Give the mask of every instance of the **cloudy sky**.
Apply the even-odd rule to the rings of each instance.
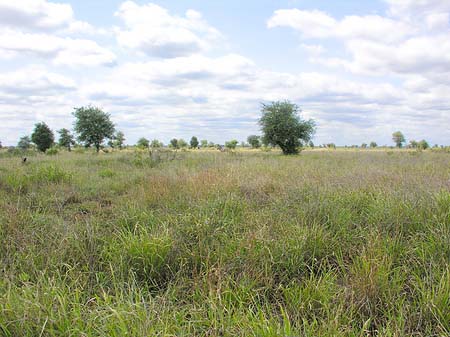
[[[450,144],[450,0],[296,0],[159,1],[75,0],[0,0],[0,140],[5,145],[15,145],[20,136],[30,134],[36,122],[45,121],[53,129],[73,126],[72,108],[93,104],[110,113],[119,130],[123,130],[130,145],[140,137],[157,138],[165,142],[173,137],[189,139],[193,135],[220,143],[233,138],[244,140],[250,134],[257,133],[261,102],[288,99],[301,106],[303,118],[314,118],[319,126],[314,143],[359,144],[372,141],[391,145],[391,133],[400,128],[408,139],[426,139],[431,143]]]

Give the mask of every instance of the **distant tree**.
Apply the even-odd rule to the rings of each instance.
[[[2,143],[0,140],[0,149],[2,149],[3,148]]]
[[[279,146],[283,152],[283,154],[298,154],[298,148],[310,140],[315,130],[315,123],[311,120],[306,121],[301,119],[297,113],[301,111],[298,106],[288,101],[278,101],[267,105],[263,103],[262,110],[262,116],[259,121],[263,134],[263,142],[275,146]]]
[[[195,149],[196,148],[199,146],[199,142],[197,138],[198,137],[193,136],[190,141],[190,147]]]
[[[251,135],[247,137],[247,141],[250,145],[253,148],[257,148],[261,147],[260,136],[255,135]]]
[[[238,141],[234,139],[233,140],[226,142],[225,143],[225,147],[227,147],[229,149],[235,149],[238,143]]]
[[[61,129],[57,131],[59,134],[60,135],[59,138],[58,142],[59,146],[67,148],[67,149],[70,153],[71,149],[71,148],[75,143],[74,138],[73,136],[68,129],[64,128]]]
[[[324,145],[326,146],[324,147],[329,148],[336,149],[336,145],[333,143],[329,143]]]
[[[362,143],[361,146],[361,148],[365,148],[363,149],[367,148],[367,144],[366,143]]]
[[[396,145],[396,147],[401,148],[405,142],[406,141],[404,136],[401,131],[397,131],[392,134],[392,139]]]
[[[208,143],[208,147],[215,147],[215,143],[211,141]]]
[[[44,152],[52,146],[54,142],[54,135],[51,129],[43,122],[36,124],[33,132],[31,136],[31,138],[32,142],[37,145],[36,146],[39,151]]]
[[[204,140],[201,140],[200,143],[202,148],[204,148],[208,146],[208,142],[205,138]]]
[[[178,141],[176,138],[174,138],[170,140],[170,145],[172,148],[177,149],[179,148]]]
[[[371,144],[369,145],[371,149],[372,148],[376,148],[377,147],[377,143],[373,141],[369,143]]]
[[[414,140],[412,140],[409,142],[409,146],[407,147],[414,148],[418,148],[418,142]]]
[[[310,148],[314,148],[315,147],[313,142],[311,141],[310,140],[309,144],[308,144]]]
[[[184,139],[180,138],[179,140],[178,138],[178,144],[179,148],[184,148],[188,146],[188,144]]]
[[[143,137],[139,138],[141,139],[138,139],[137,143],[137,147],[144,149],[149,147],[149,140]]]
[[[422,140],[418,143],[418,147],[423,150],[425,150],[429,148],[430,147],[427,141],[426,140]]]
[[[159,148],[163,147],[162,141],[161,143],[159,140],[155,139],[153,139],[150,145],[153,148]]]
[[[113,143],[114,147],[116,147],[120,149],[122,149],[125,141],[125,136],[123,132],[121,131],[117,131],[113,137]]]
[[[115,128],[113,123],[110,119],[110,114],[103,112],[100,108],[90,106],[84,107],[76,108],[73,114],[76,119],[74,126],[75,132],[78,132],[78,139],[85,144],[86,148],[94,144],[97,152],[99,152],[101,144],[102,144],[105,138],[113,139]]]
[[[29,136],[24,136],[20,138],[18,143],[17,146],[18,148],[22,150],[26,150],[30,148],[31,146],[31,140]]]

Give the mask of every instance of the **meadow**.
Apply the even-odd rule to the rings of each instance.
[[[24,165],[19,157],[0,153],[0,336],[366,336],[450,336],[450,154],[438,151],[344,150],[308,150],[297,156],[282,156],[279,152],[247,151],[224,152],[199,150],[149,156],[146,151],[125,150],[101,154],[80,151],[31,156]]]

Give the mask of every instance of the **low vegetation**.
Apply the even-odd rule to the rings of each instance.
[[[0,156],[0,336],[407,336],[446,336],[450,333],[450,155],[444,151],[372,150],[304,150],[300,156],[281,156],[279,151],[243,150],[224,152],[209,149],[188,151],[148,150],[148,142],[142,141],[142,149],[114,151],[100,155],[78,147],[73,152],[61,151],[54,155],[36,154],[23,164],[20,157],[8,154],[4,149]]]

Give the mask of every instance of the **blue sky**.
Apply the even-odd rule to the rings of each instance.
[[[358,144],[374,141],[380,144],[391,144],[391,133],[400,128],[409,140],[426,138],[430,143],[448,144],[450,139],[450,2],[438,0],[322,1],[293,0],[289,1],[94,1],[0,0],[0,140],[5,145],[14,145],[20,136],[31,133],[35,122],[44,121],[55,130],[73,125],[72,108],[89,104],[97,105],[110,112],[118,129],[123,130],[130,145],[140,137],[157,138],[167,143],[173,137],[189,139],[193,135],[220,143],[233,138],[244,141],[248,135],[259,132],[257,123],[261,102],[288,99],[301,106],[303,117],[316,119],[318,127],[314,143]]]

